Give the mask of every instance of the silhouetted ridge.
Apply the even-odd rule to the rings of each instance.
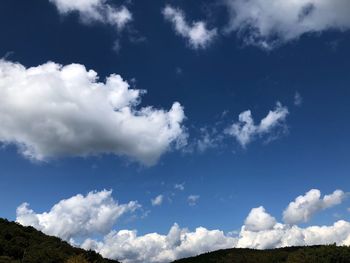
[[[58,238],[46,235],[32,227],[25,227],[19,224],[4,219],[0,219],[0,263],[79,263],[118,263],[118,261],[105,259],[100,255],[93,251],[86,251],[82,249],[73,247],[66,242]]]
[[[184,259],[174,261],[174,263],[350,263],[350,247],[345,246],[339,247],[335,245],[328,245],[324,246],[293,247],[265,250],[243,249],[235,248],[215,251]]]

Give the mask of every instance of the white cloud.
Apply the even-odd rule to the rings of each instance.
[[[49,235],[57,236],[65,240],[69,240],[75,238],[92,236],[96,234],[107,234],[119,218],[126,213],[136,211],[140,206],[136,201],[132,201],[126,204],[118,204],[111,195],[112,191],[103,190],[99,192],[91,192],[84,196],[79,194],[68,199],[62,200],[53,206],[49,212],[40,213],[36,213],[29,208],[29,204],[24,203],[17,208],[17,216],[16,221],[21,224],[27,226],[32,226]]]
[[[187,39],[189,43],[190,47],[195,49],[206,48],[214,39],[217,35],[217,29],[215,28],[208,30],[205,22],[201,21],[193,22],[190,26],[186,21],[185,14],[179,8],[175,8],[171,6],[167,5],[162,11],[163,15],[165,19],[173,24],[176,33],[181,36]]]
[[[195,255],[209,251],[225,248],[233,247],[236,242],[235,238],[226,236],[222,231],[216,230],[208,230],[202,227],[198,227],[193,233],[186,229],[182,229],[176,224],[174,224],[167,235],[163,235],[156,233],[152,233],[142,236],[138,236],[136,231],[123,230],[119,231],[113,231],[105,237],[102,242],[95,241],[90,239],[85,241],[82,246],[84,249],[93,249],[101,253],[104,257],[115,258],[126,263],[140,263],[147,262],[151,263],[158,262],[169,262],[181,258]]]
[[[350,222],[340,220],[329,226],[309,226],[304,228],[294,225],[279,223],[261,206],[251,210],[238,234],[226,233],[219,230],[209,230],[203,227],[199,227],[192,231],[174,224],[167,234],[151,233],[143,235],[138,235],[136,230],[112,230],[102,239],[95,240],[90,237],[80,244],[82,248],[95,250],[105,257],[119,260],[126,263],[139,263],[143,262],[156,263],[170,262],[180,258],[192,256],[214,250],[237,247],[262,249],[282,247],[327,244],[350,245]],[[61,201],[52,208],[50,212],[37,215],[24,204],[17,209],[17,221],[26,225],[31,225],[49,234],[58,236],[68,240],[73,237],[100,234],[111,230],[115,222],[119,217],[127,212],[133,211],[140,206],[135,202],[119,205],[112,199],[110,190],[90,193],[85,197],[80,195]],[[322,200],[325,207],[330,207],[342,201],[343,191],[337,189],[333,194],[325,196]]]
[[[313,245],[337,243],[339,245],[350,245],[350,222],[340,220],[329,226],[310,226],[305,228],[301,228],[292,224],[307,221],[314,213],[341,203],[345,197],[345,193],[341,190],[337,190],[329,195],[325,195],[323,199],[320,199],[320,191],[316,189],[312,189],[303,196],[297,197],[293,203],[292,201],[282,215],[287,224],[278,223],[275,218],[268,214],[263,207],[253,208],[246,219],[244,224],[238,237],[237,247],[260,249],[275,248],[279,247]]]
[[[274,131],[277,128],[285,128],[285,120],[289,112],[288,111],[287,107],[282,106],[278,101],[274,110],[269,112],[266,117],[265,117],[260,121],[259,125],[255,125],[250,110],[245,111],[239,114],[239,121],[233,124],[225,130],[225,133],[234,137],[235,137],[242,147],[246,147],[255,137],[260,136],[267,135]]]
[[[329,226],[311,226],[304,228],[293,225],[278,223],[262,206],[257,208],[253,208],[247,217],[243,226],[237,236],[217,230],[208,230],[202,227],[197,228],[193,233],[186,229],[182,229],[176,224],[172,227],[167,235],[161,235],[157,233],[153,233],[142,236],[138,236],[136,231],[121,230],[117,232],[113,231],[105,237],[103,241],[99,242],[91,239],[85,241],[82,247],[86,249],[95,249],[106,257],[122,260],[124,262],[155,262],[160,263],[169,262],[180,258],[192,256],[202,253],[219,249],[238,247],[245,248],[264,249],[291,246],[297,246],[327,244],[336,243],[339,245],[350,245],[350,222],[340,220]],[[328,195],[325,202],[329,206],[339,202],[340,195],[336,190],[332,195]]]
[[[107,3],[107,0],[48,0],[55,5],[60,14],[68,14],[73,12],[77,12],[83,22],[88,23],[95,22],[99,22],[115,26],[118,30],[122,30],[128,22],[129,23],[132,19],[132,15],[130,11],[124,6],[119,7],[115,7]]]
[[[347,0],[333,0],[331,1],[317,0],[225,0],[230,17],[230,22],[228,27],[228,31],[235,31],[243,37],[244,41],[248,44],[258,45],[264,48],[271,48],[282,43],[298,38],[302,35],[308,33],[316,33],[331,29],[342,30],[348,30],[350,27],[350,2]]]
[[[152,233],[141,236],[138,236],[136,231],[123,230],[117,231],[113,231],[106,236],[103,241],[99,241],[88,239],[81,245],[85,249],[93,249],[100,253],[105,257],[116,259],[128,263],[137,263],[141,262],[160,263],[170,262],[177,259],[193,256],[215,250],[237,247],[244,248],[265,249],[292,246],[297,246],[327,244],[337,243],[339,245],[350,245],[350,222],[340,220],[329,226],[312,226],[304,228],[277,223],[271,228],[258,231],[254,231],[248,230],[244,224],[239,234],[235,237],[218,230],[211,230],[201,227],[192,232],[186,229],[182,229],[176,224],[172,227],[167,235],[163,235],[156,233]]]
[[[259,231],[272,229],[276,222],[275,218],[270,215],[265,211],[264,207],[260,206],[260,207],[252,209],[249,214],[245,221],[245,229],[249,230],[250,231]]]
[[[187,199],[189,205],[191,206],[195,206],[197,203],[200,197],[199,195],[189,195]]]
[[[260,249],[264,249],[281,247],[294,246],[315,245],[336,243],[339,245],[350,245],[350,222],[340,220],[329,226],[312,226],[303,228],[293,225],[293,226],[277,223],[272,229],[268,230],[258,231],[258,232],[246,230],[244,226],[243,226],[239,236],[237,247]]]
[[[137,108],[144,90],[130,89],[128,83],[122,79],[120,75],[113,74],[108,77],[105,82],[99,82],[96,71],[86,69],[83,65],[75,64],[64,66],[51,62],[36,67],[26,68],[20,64],[0,60],[0,142],[7,144],[16,144],[23,155],[34,160],[42,160],[64,156],[84,156],[104,154],[113,154],[130,157],[147,165],[154,165],[162,154],[169,150],[172,145],[180,146],[186,144],[186,136],[182,123],[185,117],[182,106],[176,101],[169,111],[147,107]]]
[[[174,185],[174,189],[182,191],[185,189],[184,185],[186,184],[184,183],[180,184],[176,184]]]
[[[162,204],[164,197],[163,195],[159,195],[157,196],[153,199],[151,199],[151,202],[153,206],[160,206]]]
[[[331,207],[340,204],[344,199],[346,195],[343,191],[339,190],[334,191],[331,195],[325,195],[321,200],[321,192],[317,189],[313,189],[309,191],[304,195],[298,196],[294,201],[290,203],[283,213],[283,218],[286,223],[290,224],[294,224],[302,222],[306,222],[316,213],[320,211]]]

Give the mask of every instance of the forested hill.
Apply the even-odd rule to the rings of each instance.
[[[207,253],[194,257],[174,261],[174,263],[350,263],[350,247],[338,247],[334,245],[329,245],[327,246],[292,247],[268,250],[237,249],[228,249]]]
[[[10,222],[4,219],[0,219],[0,263],[79,263],[118,263],[118,261],[104,259],[102,256],[92,251],[86,251],[82,249],[72,247],[72,246],[58,238],[46,235],[32,227],[25,227],[13,222]]]

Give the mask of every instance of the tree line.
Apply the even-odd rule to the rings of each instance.
[[[5,219],[0,219],[0,263],[79,263],[118,263],[118,261],[105,259],[100,255],[93,251],[86,251],[82,249],[73,247],[69,244],[56,237],[48,236],[37,230],[32,227],[25,227],[14,222],[11,222]]]

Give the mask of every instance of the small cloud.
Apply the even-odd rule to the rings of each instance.
[[[157,196],[153,199],[151,199],[152,206],[160,206],[163,202],[164,197],[163,195],[159,195]]]
[[[229,114],[229,110],[224,110],[221,114],[222,115],[219,117],[224,118]]]
[[[184,183],[180,184],[176,184],[174,185],[174,189],[182,191],[185,189],[184,185],[186,184]]]
[[[201,21],[197,21],[190,24],[186,21],[184,12],[180,9],[168,5],[161,11],[165,19],[166,20],[172,23],[173,26],[176,33],[184,38],[188,41],[190,47],[194,49],[204,49],[209,46],[209,45],[214,39],[217,35],[217,29],[215,28],[211,29],[207,29],[205,22]]]
[[[192,195],[188,196],[187,200],[189,205],[192,206],[198,205],[197,204],[197,203],[200,197],[199,195]]]
[[[303,101],[303,99],[300,94],[299,92],[296,92],[294,96],[294,105],[297,106],[301,106]]]
[[[133,19],[132,15],[129,9],[125,6],[115,7],[101,0],[70,1],[62,0],[48,0],[55,5],[58,11],[61,15],[65,15],[73,13],[78,13],[80,18],[82,22],[86,24],[90,24],[94,22],[97,22],[110,25],[114,27],[119,31],[123,30],[127,24],[131,22]]]
[[[276,135],[271,137],[271,133],[278,128],[286,129],[285,121],[287,116],[289,113],[288,108],[284,106],[278,101],[274,110],[270,110],[268,114],[262,119],[258,125],[255,124],[250,110],[247,110],[239,114],[239,121],[234,123],[229,127],[225,131],[226,134],[234,137],[243,148],[244,148],[257,137],[261,137],[265,135],[269,135],[270,139],[276,137]]]
[[[147,210],[143,211],[142,216],[141,214],[141,219],[147,218],[151,212],[150,210]]]

